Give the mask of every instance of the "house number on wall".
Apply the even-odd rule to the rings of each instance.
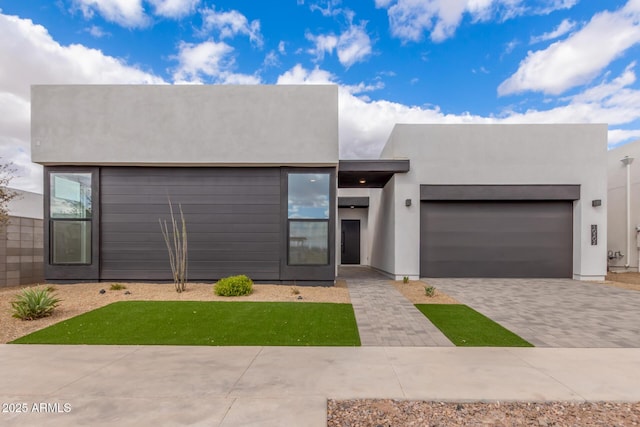
[[[597,225],[591,225],[591,245],[597,245]]]

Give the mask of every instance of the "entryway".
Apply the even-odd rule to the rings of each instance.
[[[357,265],[361,263],[360,252],[360,220],[348,219],[343,219],[341,222],[341,264],[353,264]]]

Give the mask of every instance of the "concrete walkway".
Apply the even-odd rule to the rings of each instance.
[[[387,398],[444,401],[559,401],[640,401],[640,349],[470,348],[386,347],[224,347],[0,345],[0,426],[62,426],[79,425],[102,426],[178,425],[227,426],[326,426],[326,399]],[[26,410],[18,414],[16,407]]]
[[[601,284],[567,279],[484,279],[476,278],[454,279],[429,278],[425,281],[485,315],[538,347],[640,347],[640,292],[612,287]]]
[[[350,267],[340,266],[339,278],[346,280],[359,331],[362,346],[454,346],[451,342],[408,300],[391,284],[389,279],[372,269],[365,267]]]

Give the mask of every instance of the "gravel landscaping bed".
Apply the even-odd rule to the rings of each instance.
[[[408,299],[414,304],[460,304],[460,302],[446,294],[440,291],[436,288],[433,296],[427,296],[425,292],[425,287],[429,287],[429,284],[421,281],[409,281],[407,284],[402,281],[393,281],[392,284]]]
[[[635,290],[640,291],[640,273],[636,272],[615,273],[611,273],[611,272],[607,274],[605,283],[603,284],[624,289]]]
[[[615,403],[603,402],[587,403],[565,402],[535,403],[510,402],[506,403],[467,403],[411,401],[393,400],[388,399],[380,400],[362,399],[364,400],[328,400],[327,424],[329,427],[402,426],[456,427],[461,426],[469,427],[478,426],[573,426],[577,427],[592,426],[636,426],[640,424],[640,403]]]
[[[110,290],[111,282],[85,283],[59,285],[53,285],[56,296],[62,300],[51,316],[31,321],[24,321],[12,317],[10,302],[24,287],[0,288],[0,343],[6,343],[22,336],[75,316],[117,301],[137,300],[170,301],[273,301],[350,303],[348,290],[344,286],[322,287],[255,284],[252,295],[240,297],[221,297],[214,294],[212,284],[189,283],[185,292],[177,294],[173,284],[131,283],[122,283],[127,289],[115,291]],[[102,289],[106,290],[104,294],[99,294]]]

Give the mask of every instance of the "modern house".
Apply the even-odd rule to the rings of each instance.
[[[168,200],[183,207],[189,235],[189,280],[213,281],[230,274],[247,274],[259,283],[333,283],[339,264],[367,264],[393,277],[560,277],[601,280],[606,272],[606,125],[396,125],[379,160],[339,160],[338,155],[338,90],[332,85],[297,86],[32,86],[32,160],[45,166],[45,271],[48,281],[171,280],[167,256],[158,221],[169,216]]]
[[[609,269],[613,271],[638,271],[640,251],[640,163],[640,141],[636,141],[608,151],[608,251]]]

